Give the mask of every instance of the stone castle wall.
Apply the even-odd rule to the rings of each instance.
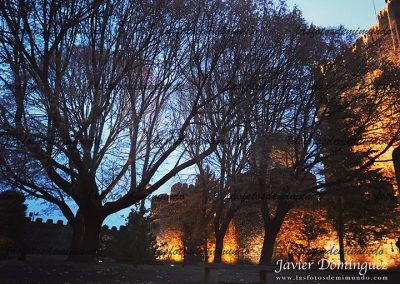
[[[70,247],[72,235],[72,227],[68,224],[64,224],[62,220],[54,222],[53,219],[48,219],[44,222],[43,218],[36,218],[33,222],[29,216],[25,220],[22,239],[27,253],[36,254],[68,254]],[[102,234],[114,235],[123,230],[126,226],[121,226],[120,228],[114,227],[110,228],[106,225],[102,227]]]

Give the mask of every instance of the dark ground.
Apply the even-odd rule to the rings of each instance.
[[[119,264],[106,261],[102,263],[93,264],[83,263],[75,263],[66,261],[64,256],[28,256],[27,261],[21,262],[14,259],[4,260],[0,261],[0,284],[15,283],[62,283],[66,284],[83,283],[146,283],[150,284],[175,283],[204,283],[204,264],[188,266],[176,265],[147,265],[135,266],[127,264]],[[212,278],[216,281],[213,283],[258,283],[258,273],[257,266],[239,265],[234,265],[227,269],[221,269],[212,273]],[[387,281],[370,280],[368,281],[321,281],[309,279],[302,281],[291,281],[287,279],[283,279],[277,280],[272,272],[268,279],[268,284],[273,283],[359,283],[363,282],[372,283],[384,283],[389,284],[396,283],[400,283],[400,270],[395,271],[387,271],[370,273],[366,274],[371,278],[376,276],[380,277],[385,276],[389,277]],[[330,275],[326,273],[319,273],[315,271],[308,271],[303,273],[293,272],[288,274],[278,275],[293,277],[299,276],[304,277],[308,275],[314,277]],[[346,272],[344,276],[357,276],[358,272]],[[332,276],[342,275],[343,273],[339,271],[331,273]]]

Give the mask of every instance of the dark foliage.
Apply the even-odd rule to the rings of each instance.
[[[133,209],[127,218],[126,227],[113,237],[104,243],[106,253],[109,254],[117,259],[117,261],[126,262],[136,264],[154,263],[157,257],[161,252],[160,247],[157,245],[155,236],[152,232],[152,227],[153,225],[150,217],[134,210]]]

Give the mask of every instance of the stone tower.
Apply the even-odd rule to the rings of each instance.
[[[397,52],[400,48],[400,0],[386,0],[387,5],[386,6],[384,10],[387,16],[388,20],[388,26],[390,30],[394,48]]]
[[[400,0],[386,0],[386,6],[377,14],[378,23],[371,28],[368,33],[363,40],[370,41],[370,40],[374,41],[377,37],[383,35],[387,36],[390,43],[392,49],[399,52],[400,46]]]

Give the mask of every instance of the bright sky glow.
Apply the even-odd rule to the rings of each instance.
[[[374,1],[378,13],[385,5],[385,0],[287,0],[288,5],[292,7],[296,4],[302,12],[306,20],[313,23],[318,26],[337,26],[342,25],[349,29],[355,30],[358,29],[367,29],[377,21],[373,5]]]

